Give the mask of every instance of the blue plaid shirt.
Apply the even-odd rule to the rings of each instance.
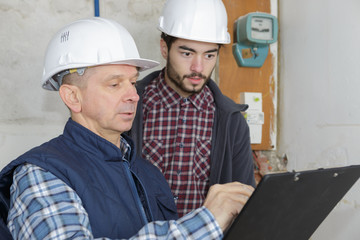
[[[8,215],[8,227],[10,231],[15,239],[93,239],[91,228],[86,210],[84,208],[81,200],[74,190],[51,173],[35,165],[29,164],[24,164],[15,170],[13,179],[13,183],[10,189],[11,194],[10,205],[10,209]],[[146,225],[134,236],[130,239],[221,239],[223,235],[221,230],[210,211],[203,206],[191,212],[178,220],[152,222]]]

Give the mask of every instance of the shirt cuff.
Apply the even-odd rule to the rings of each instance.
[[[219,225],[215,219],[214,215],[205,207],[203,206],[191,212],[179,219],[189,232],[195,233],[195,239],[202,239],[205,237],[205,239],[222,239],[223,237],[223,233]],[[206,232],[206,236],[201,234],[203,234]],[[199,229],[203,229],[200,232]],[[202,231],[205,230],[204,232]]]

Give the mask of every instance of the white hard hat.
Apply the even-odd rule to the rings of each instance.
[[[227,22],[227,15],[225,7],[221,0],[168,0],[165,4],[161,15],[159,21],[158,29],[168,35],[180,38],[198,41],[208,42],[222,44],[226,44],[230,43],[230,34],[228,33]]]
[[[59,84],[54,76],[67,70],[107,64],[125,64],[139,67],[140,71],[154,67],[159,64],[154,61],[140,58],[135,42],[131,35],[125,28],[115,21],[98,17],[93,18],[85,19],[76,21],[66,26],[56,33],[50,42],[46,50],[43,74],[42,79],[42,87],[49,90],[58,90]]]

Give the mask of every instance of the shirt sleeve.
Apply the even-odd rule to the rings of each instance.
[[[93,239],[90,225],[88,215],[82,204],[81,200],[74,190],[51,173],[37,166],[30,164],[24,164],[15,170],[13,179],[13,183],[10,189],[11,195],[10,204],[10,208],[8,216],[8,227],[14,239]],[[145,239],[221,239],[223,235],[221,230],[210,211],[204,207],[197,209],[177,220],[152,222],[144,226],[131,240]],[[109,240],[109,238],[98,238],[100,239]]]
[[[37,166],[29,164],[24,164],[16,169],[13,176],[13,183],[10,189],[10,209],[8,215],[8,227],[14,239],[91,239],[91,234],[89,220],[87,213],[83,207],[81,200],[75,192],[66,184],[49,172]]]
[[[181,239],[185,240],[190,239],[207,239],[211,240],[216,239],[222,239],[223,235],[222,231],[215,219],[209,210],[205,207],[201,207],[189,213],[181,218],[177,220],[165,221],[158,221],[152,222],[144,226],[135,236],[131,238],[132,240],[139,239]]]

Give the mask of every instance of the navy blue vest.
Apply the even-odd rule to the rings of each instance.
[[[7,213],[9,208],[9,188],[12,182],[12,175],[15,168],[26,162],[34,164],[49,171],[75,190],[79,196],[89,216],[90,223],[94,237],[123,238],[128,238],[132,236],[149,221],[177,219],[176,207],[168,184],[159,170],[146,160],[136,156],[133,143],[128,137],[124,136],[132,148],[130,161],[125,161],[119,148],[80,125],[69,119],[63,134],[42,145],[31,150],[18,158],[4,168],[0,174],[0,216],[6,222]]]

